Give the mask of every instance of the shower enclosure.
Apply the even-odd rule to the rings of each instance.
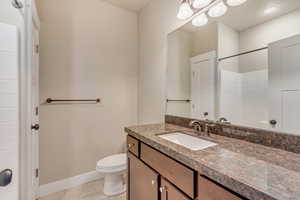
[[[224,117],[236,124],[266,128],[269,126],[268,121],[268,58],[268,49],[264,48],[256,51],[223,59],[220,59],[219,63],[220,97],[220,106],[219,115]]]

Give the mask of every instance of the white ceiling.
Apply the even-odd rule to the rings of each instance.
[[[295,10],[300,9],[300,0],[248,0],[245,4],[235,7],[229,7],[227,13],[222,17],[214,19],[209,18],[210,23],[217,21],[225,24],[239,31],[241,31],[256,25],[261,24],[265,22],[286,14],[290,12]],[[263,13],[267,8],[274,7],[274,5],[278,7],[278,10],[274,11],[275,12],[268,14]],[[188,31],[195,31],[200,28],[196,28],[189,23],[183,28]]]
[[[104,0],[110,3],[119,7],[126,8],[124,9],[129,9],[129,10],[137,12],[141,10],[150,0]]]

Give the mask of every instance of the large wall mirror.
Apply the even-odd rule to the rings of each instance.
[[[166,114],[197,119],[226,120],[235,125],[267,129],[296,134],[300,135],[300,123],[299,119],[300,113],[300,0],[249,0],[242,5],[235,7],[229,7],[226,14],[218,18],[210,18],[206,25],[199,27],[193,26],[192,23],[188,23],[168,35],[167,75]]]

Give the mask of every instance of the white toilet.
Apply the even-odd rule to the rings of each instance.
[[[96,169],[99,173],[101,173],[105,174],[104,182],[104,186],[103,193],[108,196],[112,196],[120,194],[126,191],[126,184],[124,183],[124,179],[123,175],[125,174],[127,167],[127,157],[125,153],[123,154],[119,154],[106,157],[99,161],[98,161]]]

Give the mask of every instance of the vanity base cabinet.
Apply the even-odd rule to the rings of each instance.
[[[161,200],[190,200],[190,199],[175,187],[166,180],[163,177],[161,180],[160,194]]]
[[[142,143],[141,145],[141,149],[140,156],[143,161],[156,171],[163,177],[164,177],[177,187],[191,198],[194,199],[196,196],[194,188],[195,182],[194,180],[196,176],[195,175],[195,171],[172,159],[166,156],[165,155],[149,146]]]
[[[128,199],[131,200],[158,200],[158,181],[159,175],[147,166],[132,154],[128,152],[128,173],[129,171],[128,178],[129,178],[128,185]]]
[[[206,177],[170,157],[162,153],[156,149],[148,145],[147,145],[135,138],[128,136],[128,170],[128,200],[205,200],[247,200],[235,194]]]
[[[198,176],[198,199],[201,200],[245,200],[237,196],[228,191],[222,187],[218,185],[204,177],[200,176]]]

